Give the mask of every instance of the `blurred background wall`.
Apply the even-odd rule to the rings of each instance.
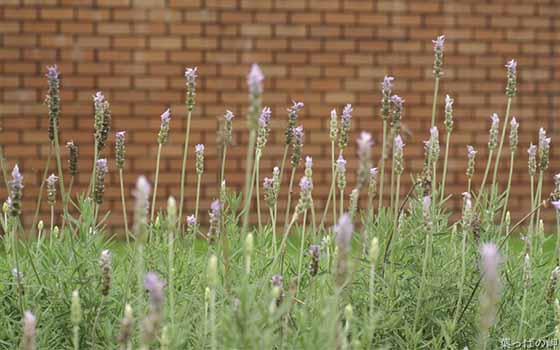
[[[478,188],[487,156],[486,144],[491,112],[497,112],[503,120],[505,109],[506,60],[518,59],[518,96],[514,99],[512,113],[520,123],[520,142],[510,203],[516,219],[529,209],[529,185],[526,150],[529,142],[536,142],[539,126],[547,129],[552,137],[551,165],[545,176],[545,197],[551,188],[552,176],[560,167],[554,146],[560,139],[556,129],[560,87],[560,7],[555,0],[388,1],[336,0],[0,0],[0,115],[3,127],[0,136],[10,167],[18,162],[25,177],[24,202],[25,222],[30,224],[48,150],[48,114],[43,102],[46,89],[46,65],[57,64],[62,73],[61,143],[73,139],[80,148],[79,190],[87,186],[92,162],[93,119],[92,94],[101,89],[110,102],[113,114],[113,131],[127,130],[126,192],[132,209],[131,190],[137,176],[144,174],[153,180],[160,114],[169,106],[172,112],[170,141],[163,149],[158,206],[163,206],[168,195],[178,196],[185,117],[185,67],[198,66],[199,74],[190,148],[186,214],[193,212],[195,191],[194,144],[204,143],[207,147],[201,207],[204,214],[217,193],[218,158],[215,138],[219,119],[227,108],[235,113],[233,146],[229,148],[226,172],[227,185],[240,190],[244,179],[247,97],[246,76],[252,63],[260,63],[266,78],[263,104],[272,107],[273,132],[262,161],[262,178],[281,162],[287,108],[293,99],[306,103],[299,120],[306,130],[304,154],[314,157],[315,202],[321,210],[328,193],[330,177],[328,126],[330,110],[351,103],[354,109],[350,147],[346,153],[350,169],[348,193],[355,182],[356,160],[354,142],[362,129],[374,134],[374,159],[380,156],[381,121],[379,116],[380,82],[385,74],[396,76],[394,92],[406,100],[403,122],[406,133],[404,192],[409,190],[410,174],[422,171],[422,141],[428,137],[433,89],[431,40],[442,33],[446,35],[444,70],[438,102],[438,125],[443,131],[443,102],[445,94],[455,97],[455,127],[451,142],[447,191],[453,194],[451,205],[460,205],[460,193],[465,191],[466,144],[473,144],[478,151],[474,188]],[[108,150],[110,169],[104,209],[113,211],[108,223],[114,228],[122,223],[118,179],[115,170],[112,133]],[[501,163],[501,182],[506,183],[510,154],[506,145]],[[48,208],[44,202],[42,217],[46,220]]]

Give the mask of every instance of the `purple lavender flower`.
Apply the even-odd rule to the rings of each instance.
[[[263,181],[263,187],[264,191],[269,191],[273,190],[274,186],[274,181],[272,178],[266,177],[265,177]]]
[[[222,208],[222,204],[218,198],[211,203],[209,216],[210,228],[209,226],[208,239],[209,241],[213,241],[215,239],[220,236],[221,230],[220,224],[221,220]]]
[[[359,138],[357,139],[358,149],[358,154],[365,154],[369,152],[370,152],[370,148],[372,147],[373,143],[372,135],[368,132],[362,131]]]
[[[126,132],[124,131],[120,131],[115,133],[115,153],[116,163],[117,169],[121,170],[124,168],[125,158],[125,138]]]
[[[46,77],[47,77],[49,82],[54,81],[59,79],[59,76],[60,74],[57,64],[51,66],[47,66],[47,72]]]
[[[340,154],[336,162],[337,170],[340,173],[345,173],[346,171],[346,160],[344,159],[342,154]]]
[[[295,168],[297,167],[301,158],[301,154],[304,140],[304,135],[303,126],[299,126],[292,129],[292,135],[293,139],[291,144],[292,148],[291,165]]]
[[[96,110],[99,110],[103,108],[103,103],[105,102],[105,98],[102,92],[100,91],[98,91],[93,97],[94,106]]]
[[[382,94],[385,96],[390,96],[392,88],[392,82],[393,82],[395,78],[391,76],[385,76],[383,82],[381,83],[382,89]]]
[[[336,235],[335,238],[335,242],[340,250],[348,251],[350,247],[350,243],[354,229],[352,221],[348,213],[344,213],[339,219],[333,230]]]
[[[551,203],[555,208],[558,211],[560,211],[560,200],[553,200],[555,201],[551,201]]]
[[[307,192],[311,191],[312,186],[311,182],[308,177],[304,176],[300,179],[299,187],[300,185],[300,191],[303,192]]]
[[[187,109],[189,113],[193,111],[195,105],[196,85],[197,71],[197,67],[192,68],[185,68],[185,74],[187,90],[186,101]]]
[[[493,113],[491,117],[492,123],[492,128],[498,128],[499,124],[499,118],[497,114],[495,113]]]
[[[107,159],[98,159],[96,162],[95,178],[94,191],[94,200],[98,205],[102,205],[105,186],[104,188],[105,177],[108,171],[107,163]]]
[[[226,110],[226,112],[224,116],[224,119],[229,122],[231,122],[234,117],[233,111],[232,113],[230,110]]]
[[[477,152],[478,151],[475,151],[474,147],[470,145],[467,145],[467,155],[469,159],[473,159],[475,156]]]
[[[350,129],[350,121],[351,123],[353,109],[351,104],[347,104],[344,108],[342,113],[341,120],[339,140],[339,147],[342,151],[347,147],[348,143],[348,137]]]
[[[160,129],[158,135],[158,144],[165,144],[167,140],[169,132],[170,127],[171,113],[169,108],[163,112],[161,116],[161,122]]]
[[[309,169],[311,169],[313,166],[313,160],[311,156],[306,156],[305,161],[305,167]]]
[[[434,61],[433,70],[434,76],[435,76],[437,80],[441,75],[442,74],[441,70],[443,62],[443,52],[444,50],[445,36],[443,35],[440,36],[435,39],[437,40],[432,40],[433,45],[434,49]]]
[[[270,107],[264,107],[259,118],[259,126],[262,128],[268,129],[271,115],[271,111]]]
[[[13,169],[11,175],[12,175],[12,179],[9,183],[10,194],[9,195],[11,215],[14,216],[19,216],[21,213],[22,189],[23,189],[23,177],[20,172],[17,163]]]
[[[249,90],[250,94],[255,95],[259,95],[262,93],[263,89],[263,85],[262,85],[264,78],[264,76],[259,66],[255,63],[251,66],[251,69],[247,77],[247,83],[249,87]]]
[[[187,68],[185,69],[185,73],[184,75],[187,81],[187,84],[195,84],[195,83],[197,76],[197,67],[193,67],[195,68]]]
[[[56,184],[59,178],[56,175],[52,174],[47,178],[46,182],[47,184],[47,200],[48,202],[51,206],[55,204],[56,200]]]
[[[190,227],[194,227],[197,223],[196,216],[194,215],[188,215],[186,219],[187,225]]]
[[[286,147],[292,145],[293,139],[293,130],[296,126],[299,111],[303,108],[304,104],[303,102],[299,102],[293,101],[293,105],[288,109],[288,124],[285,130]]]
[[[510,98],[511,98],[515,96],[517,92],[517,79],[516,75],[517,71],[517,62],[513,59],[512,58],[505,66],[507,69],[507,74],[506,95]]]
[[[133,231],[138,239],[145,233],[147,223],[147,219],[149,207],[149,196],[151,191],[151,187],[148,181],[145,176],[141,176],[137,179],[135,191],[134,189],[133,194],[135,198],[134,216],[133,227]]]
[[[377,168],[373,167],[375,168],[371,168],[369,172],[370,172],[370,176],[373,178],[376,178],[378,174],[378,168]]]
[[[195,168],[198,175],[201,175],[204,171],[204,156],[205,146],[202,144],[197,144],[195,147],[195,158],[196,156],[195,163]]]
[[[144,283],[145,289],[148,291],[150,299],[150,305],[154,307],[159,310],[163,306],[164,294],[163,290],[165,286],[165,284],[159,277],[157,273],[153,272],[148,272],[145,276]]]
[[[400,135],[397,135],[394,140],[394,144],[395,152],[398,153],[402,153],[403,149],[405,145]]]
[[[111,254],[109,250],[103,250],[101,253],[99,262],[101,271],[101,295],[108,296],[111,286],[112,274],[112,267],[111,263],[112,259]]]
[[[423,213],[425,218],[428,218],[429,216],[431,204],[431,196],[429,195],[427,195],[423,197],[422,203]]]

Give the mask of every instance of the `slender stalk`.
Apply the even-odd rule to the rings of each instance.
[[[523,339],[522,337],[524,333],[525,316],[526,312],[526,306],[527,294],[528,290],[527,288],[523,288],[523,293],[521,309],[521,314],[519,322],[519,326],[517,335],[518,339]]]
[[[339,217],[343,217],[342,216],[344,212],[344,203],[343,199],[344,195],[344,191],[342,188],[340,191],[340,206],[339,211],[340,209],[339,216]]]
[[[216,292],[214,287],[210,288],[210,311],[209,315],[210,321],[210,342],[211,348],[212,350],[216,350],[217,349],[216,326],[216,305],[215,307],[216,301]]]
[[[307,210],[305,210],[303,216],[303,221],[301,239],[299,256],[298,265],[297,280],[297,284],[295,298],[298,296],[301,282],[302,274],[302,268],[304,255],[305,241],[306,237],[305,234],[306,232]]]
[[[534,179],[534,175],[530,175],[530,181],[531,201],[531,212],[533,213],[534,211],[536,199],[535,196]],[[529,225],[529,232],[533,232],[534,219],[534,215],[532,213],[530,218]]]
[[[50,232],[52,233],[54,225],[54,205],[50,205]]]
[[[288,153],[289,146],[290,145],[286,144],[284,150],[281,164],[279,182],[280,180],[280,184],[282,184],[284,168]]]
[[[387,122],[385,119],[383,122],[383,133],[382,148],[382,152],[380,164],[380,171],[379,194],[378,213],[380,212],[383,205],[384,185],[385,164],[386,154],[386,150],[387,128]]]
[[[314,206],[314,202],[312,198],[311,199],[311,215],[312,225],[313,233],[316,234],[317,234],[316,219]]]
[[[242,230],[244,235],[247,231],[248,227],[252,196],[252,190],[254,183],[254,176],[252,175],[253,165],[253,157],[255,152],[254,148],[256,143],[256,130],[252,128],[249,135],[249,142],[247,151],[246,164],[245,184],[244,197],[243,223]]]
[[[272,230],[272,249],[274,257],[277,253],[277,245],[276,226],[276,220],[275,215],[276,203],[274,207],[274,209],[270,208],[270,214]]]
[[[455,330],[462,305],[462,301],[464,290],[464,282],[466,274],[466,243],[467,233],[463,232],[462,244],[461,253],[461,275],[460,280],[458,285],[459,291],[456,307],[453,326],[453,330]]]
[[[64,178],[63,175],[61,158],[60,153],[59,138],[58,129],[56,126],[54,129],[54,135],[55,151],[57,164],[59,181],[60,187],[60,192],[61,198],[65,198]]]
[[[510,166],[508,179],[506,191],[506,195],[504,204],[502,212],[501,223],[500,225],[502,226],[504,222],[508,207],[509,198],[510,194],[511,186],[513,171],[514,160],[515,156],[515,152],[511,152],[510,159]]]
[[[222,157],[221,168],[220,177],[220,181],[219,186],[220,184],[220,187],[224,180],[224,175],[226,159],[227,149],[227,144],[225,144],[223,148]]]
[[[74,326],[73,327],[73,344],[74,350],[79,350],[79,327],[80,326],[76,325]]]
[[[485,190],[484,189],[489,171],[491,164],[493,153],[493,149],[489,151],[487,163],[483,178],[479,191],[479,196],[483,194],[481,193]]]
[[[544,175],[544,171],[540,169],[538,182],[537,186],[537,190],[535,194],[536,199],[535,204],[535,206],[539,204],[540,204],[542,196],[542,184]],[[539,206],[536,213],[536,220],[534,224],[535,226],[534,232],[535,231],[539,224],[540,216],[540,206]]]
[[[243,231],[245,234],[248,227],[248,221],[251,208],[251,204],[253,196],[253,190],[255,179],[256,179],[257,165],[259,161],[260,156],[259,155],[255,155],[255,162],[254,162],[251,174],[251,184],[248,189],[248,191],[244,194],[246,194],[244,210],[244,221],[247,220],[246,224],[245,221],[243,227]]]
[[[63,209],[64,207],[63,214],[63,218],[62,227],[61,231],[63,232],[69,215],[68,212],[68,205],[71,200],[71,196],[75,178],[74,176],[71,176],[69,185],[68,190],[66,194],[66,198],[63,199]]]
[[[467,193],[471,193],[472,184],[472,180],[470,177],[468,180],[467,189]]]
[[[90,182],[87,195],[90,196],[90,195],[93,191],[93,189],[95,185],[96,165],[96,163],[98,159],[98,150],[97,145],[94,140],[94,156],[93,160],[92,171],[90,179]]]
[[[171,328],[173,331],[175,328],[175,300],[174,277],[174,242],[175,238],[174,233],[175,233],[174,226],[175,228],[175,223],[172,224],[169,230],[168,241],[168,282],[170,314]]]
[[[331,184],[330,188],[325,207],[323,213],[320,225],[319,224],[320,231],[324,226],[324,224],[329,207],[331,199],[333,197],[333,221],[336,217],[336,198],[335,179],[336,175],[335,170],[335,161],[334,157],[335,149],[335,143],[331,141]]]
[[[433,175],[432,184],[432,198],[436,199],[437,181],[437,161],[433,161],[432,166],[432,177]],[[435,200],[432,201],[432,206],[434,206],[436,205]]]
[[[499,146],[498,147],[498,151],[496,157],[494,168],[492,183],[492,187],[494,195],[496,194],[494,189],[494,185],[497,185],[496,180],[497,180],[497,176],[499,165],[502,150],[505,138],[506,131],[511,107],[512,97],[508,97],[507,102],[505,119],[504,122]]]
[[[376,264],[372,263],[370,268],[369,289],[369,321],[368,319],[369,325],[369,338],[367,339],[371,339],[373,336],[375,328],[374,327],[374,321],[375,317],[374,306],[375,283],[375,265]]]
[[[431,255],[432,232],[429,228],[425,240],[425,249],[422,268],[422,275],[419,290],[417,296],[416,308],[415,313],[413,331],[414,335],[416,332],[418,319],[421,305],[424,294],[424,289],[426,285],[427,280],[426,279],[428,267],[428,262]]]
[[[258,226],[260,231],[261,229],[262,231],[261,213],[260,198],[260,189],[259,191],[260,185],[260,174],[259,176],[260,168],[260,157],[257,157],[255,164],[255,170],[256,174],[255,179],[255,183],[254,185],[256,189],[257,210]]]
[[[186,167],[188,156],[189,141],[191,122],[192,111],[188,111],[187,118],[187,125],[185,131],[184,145],[183,152],[182,168],[181,172],[180,193],[179,215],[178,217],[179,219],[177,224],[181,231],[182,220],[184,204],[185,190],[186,171]],[[223,167],[222,169],[222,179],[223,177]]]
[[[398,225],[399,200],[400,196],[400,175],[396,175],[396,188],[395,197],[394,216],[394,228],[396,232]]]
[[[440,202],[442,202],[444,198],[445,194],[446,179],[447,173],[448,160],[449,150],[449,146],[451,133],[447,131],[446,139],[445,154],[444,158],[443,171],[441,186],[441,189]]]
[[[557,234],[555,245],[555,253],[556,261],[558,262],[560,258],[560,214],[558,210],[555,211],[556,221],[556,232],[557,230],[556,236]]]
[[[120,186],[121,198],[123,215],[123,219],[125,228],[126,242],[129,243],[129,233],[127,220],[127,216],[126,203],[124,190],[123,175],[123,170],[119,168],[119,176]]]
[[[36,207],[31,229],[34,233],[35,232],[40,210],[42,198],[45,182],[49,169],[52,156],[53,147],[53,143],[51,141],[49,148],[47,160],[43,174],[41,178],[41,183],[37,199]],[[9,194],[9,189],[8,192]]]
[[[196,191],[195,210],[195,217],[197,221],[197,224],[199,221],[199,217],[198,215],[199,207],[200,191],[202,174],[197,174],[197,187]]]
[[[285,215],[284,226],[285,230],[288,225],[288,220],[290,212],[291,198],[292,193],[293,189],[293,185],[296,169],[297,168],[293,167],[291,173],[289,185],[288,197],[287,198],[287,205],[285,213]]]
[[[152,199],[151,207],[150,222],[153,222],[154,218],[157,193],[159,177],[160,161],[162,147],[163,143],[159,143],[158,146],[156,162],[156,169],[154,185],[154,189]]]
[[[439,88],[439,83],[440,79],[437,75],[435,78],[434,87],[434,92],[432,106],[431,125],[431,127],[434,127],[435,125],[436,110],[437,104],[437,100]]]
[[[394,153],[393,156],[393,160],[391,168],[391,178],[390,197],[390,207],[393,207],[394,203],[394,194],[395,196],[394,189],[394,182],[395,178],[394,165]]]
[[[12,228],[12,247],[17,273],[20,274],[22,273],[20,267],[19,261],[19,257],[17,245],[17,234],[16,225],[14,221],[10,219]],[[21,315],[23,315],[24,309],[23,299],[22,292],[21,279],[17,275],[18,298],[20,309]],[[5,215],[6,222],[8,220]]]

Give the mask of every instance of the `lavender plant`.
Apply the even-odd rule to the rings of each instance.
[[[186,169],[188,157],[189,142],[191,123],[192,112],[193,112],[195,105],[196,85],[197,71],[197,67],[192,68],[185,68],[185,75],[187,91],[186,95],[187,119],[185,133],[183,152],[183,156],[181,172],[180,191],[179,218],[181,219],[183,215],[184,200],[185,194]],[[181,220],[178,220],[178,224],[180,228]]]
[[[170,109],[166,109],[161,116],[161,123],[157,139],[158,149],[157,148],[156,165],[154,185],[154,188],[151,207],[150,221],[154,220],[155,209],[156,203],[157,193],[159,178],[160,162],[162,147],[167,141],[170,127],[171,115]]]

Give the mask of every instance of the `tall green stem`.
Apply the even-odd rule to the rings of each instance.
[[[508,97],[507,101],[506,112],[499,146],[498,147],[498,151],[496,157],[494,168],[492,183],[492,192],[493,194],[492,199],[496,195],[496,191],[493,187],[498,184],[496,184],[497,176],[500,160],[502,150],[505,138],[508,122],[511,107],[512,97]]]
[[[154,189],[152,199],[151,207],[150,222],[153,222],[154,218],[157,193],[159,177],[160,161],[162,147],[162,143],[159,143],[158,146],[156,162],[156,170],[154,184]]]
[[[47,160],[43,174],[41,178],[41,183],[37,199],[36,207],[31,229],[33,233],[34,232],[35,232],[39,215],[41,204],[43,193],[45,182],[49,169],[52,156],[53,147],[53,143],[51,141],[49,148]]]
[[[245,180],[244,201],[243,222],[242,231],[244,235],[247,232],[252,198],[252,190],[254,183],[254,175],[251,174],[255,172],[254,171],[253,157],[255,152],[254,148],[256,143],[256,130],[253,128],[251,128],[249,136],[249,142],[247,152],[246,163],[245,165],[246,169]]]
[[[60,153],[58,127],[54,127],[54,135],[55,149],[59,181],[61,198],[65,198],[65,194],[64,179],[63,175],[61,158]]]
[[[344,189],[340,189],[340,203],[339,214],[339,218],[343,216],[344,210]]]
[[[508,179],[506,191],[506,195],[504,204],[502,212],[501,223],[500,225],[502,226],[504,222],[508,207],[509,198],[510,194],[511,186],[513,171],[514,160],[515,156],[515,152],[511,152],[510,159],[510,166]]]
[[[380,166],[379,198],[378,213],[380,212],[383,205],[384,185],[385,164],[386,154],[387,131],[387,121],[383,119],[383,131],[382,150]]]
[[[287,200],[287,204],[285,214],[284,226],[285,230],[288,225],[288,221],[290,212],[291,201],[291,197],[293,189],[293,183],[295,175],[296,169],[294,166],[292,169],[290,178],[288,195]]]
[[[168,282],[170,314],[171,325],[171,329],[174,330],[175,324],[175,301],[174,278],[174,253],[175,227],[175,223],[170,224],[168,239]]]
[[[228,145],[224,144],[222,157],[221,168],[220,177],[220,181],[219,185],[221,186],[224,180],[225,165],[226,161],[227,150],[227,146]]]
[[[530,181],[531,201],[531,213],[529,225],[529,232],[533,233],[534,229],[533,227],[534,223],[534,209],[536,205],[535,191],[534,182],[534,176],[530,174]],[[532,236],[531,239],[533,238]]]
[[[434,92],[432,106],[431,124],[431,128],[435,126],[435,121],[437,106],[437,100],[439,88],[439,84],[440,78],[436,76],[435,78],[434,87]]]
[[[306,231],[307,217],[307,210],[305,210],[303,216],[303,221],[301,239],[299,256],[298,265],[297,280],[297,284],[295,298],[298,296],[301,282],[302,274],[302,268],[304,255],[305,241],[306,237],[305,235]]]
[[[71,195],[73,186],[74,184],[75,178],[72,174],[70,181],[67,193],[66,192],[66,197],[62,199],[63,201],[63,214],[64,212],[61,231],[63,232],[69,215],[68,212],[68,205],[71,200]]]
[[[275,256],[277,253],[277,245],[276,226],[275,209],[271,208],[269,209],[270,213],[271,222],[272,230],[272,247],[273,255]],[[276,208],[276,203],[275,206]]]
[[[491,164],[493,154],[493,150],[492,148],[489,152],[486,166],[483,179],[479,190],[479,197],[483,193],[487,178]]]
[[[124,190],[123,175],[123,169],[119,169],[119,180],[120,184],[121,200],[122,206],[123,218],[125,229],[126,242],[129,243],[129,233],[127,220],[127,216],[126,203]]]
[[[448,160],[449,150],[450,137],[451,133],[447,131],[446,140],[445,154],[444,158],[443,171],[441,186],[441,189],[440,202],[442,202],[444,198],[445,194],[446,179],[447,173]]]
[[[454,319],[453,325],[453,329],[455,329],[462,306],[462,299],[464,291],[464,283],[466,272],[466,243],[467,233],[463,232],[462,244],[461,255],[461,275],[460,280],[458,286],[459,290]]]
[[[257,175],[257,168],[260,158],[260,154],[255,154],[255,157],[251,174],[251,184],[248,189],[248,192],[246,192],[245,204],[244,209],[244,220],[248,221],[245,223],[244,221],[243,232],[245,233],[248,227],[248,223],[251,208],[251,204],[253,196],[253,189],[255,184],[255,180]]]
[[[256,174],[255,179],[255,183],[254,185],[256,188],[257,212],[258,226],[260,231],[261,229],[262,231],[261,213],[260,198],[260,189],[259,191],[260,185],[260,174],[259,176],[260,170],[260,158],[259,156],[256,160],[255,165],[255,170]]]
[[[540,170],[538,182],[537,186],[537,190],[535,194],[536,197],[535,206],[539,205],[541,201],[542,195],[542,184],[544,175],[544,171]],[[539,206],[536,213],[535,230],[534,230],[535,232],[539,224],[540,220],[540,206]]]
[[[90,182],[88,190],[88,197],[93,191],[93,189],[95,185],[96,165],[96,163],[98,159],[98,150],[97,145],[94,140],[94,155],[93,160],[92,171],[90,179]]]
[[[200,191],[202,174],[197,174],[197,187],[196,191],[195,210],[195,217],[197,221],[195,222],[199,223],[199,217],[198,215],[199,207]]]
[[[187,118],[187,124],[185,132],[183,155],[181,175],[180,192],[179,217],[178,215],[179,220],[177,224],[179,228],[181,228],[183,211],[184,206],[185,188],[186,167],[188,156],[189,140],[191,123],[191,119],[192,111],[188,111]]]
[[[336,198],[335,179],[336,175],[335,170],[335,161],[334,157],[335,149],[335,145],[334,141],[331,141],[331,184],[328,196],[319,227],[320,231],[324,226],[324,224],[329,207],[331,199],[333,199],[333,221],[336,217]]]

